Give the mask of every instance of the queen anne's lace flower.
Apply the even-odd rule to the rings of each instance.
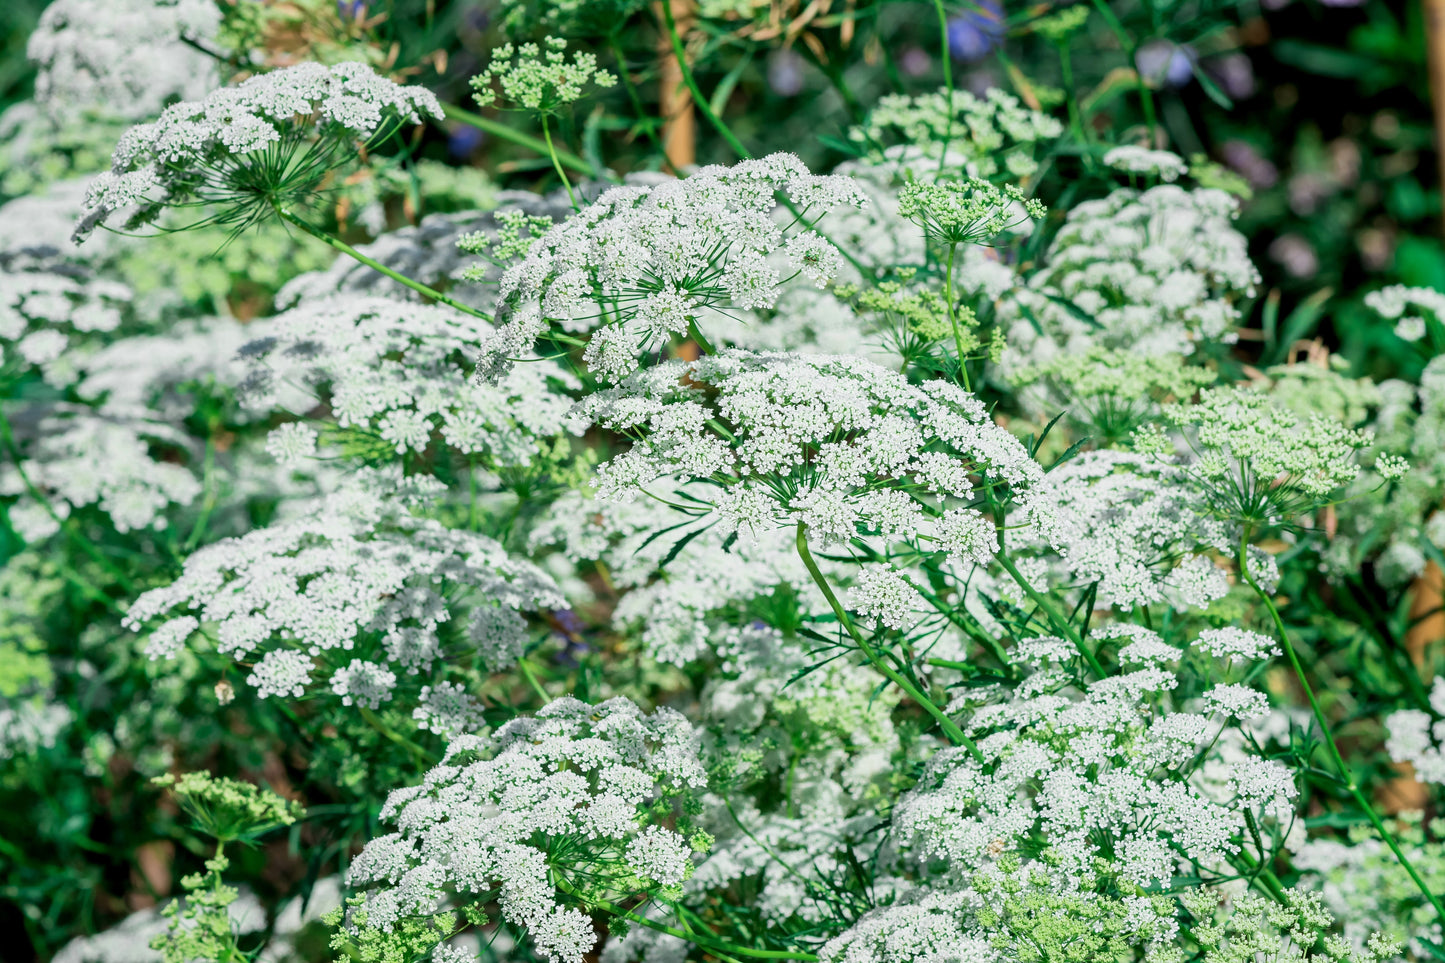
[[[1385,718],[1385,725],[1389,735],[1385,746],[1394,761],[1412,763],[1416,779],[1426,783],[1445,783],[1445,722],[1435,720],[1445,715],[1445,677],[1437,676],[1432,685],[1429,702],[1437,718],[1432,718],[1431,714],[1419,709],[1407,709],[1396,711]]]
[[[19,468],[10,465],[0,473],[0,492],[21,496],[21,501],[10,509],[11,522],[28,542],[45,538],[57,531],[60,523],[50,513],[62,520],[78,509],[94,506],[108,516],[116,531],[124,533],[151,527],[164,528],[167,522],[163,512],[172,505],[188,505],[201,493],[201,484],[189,468],[175,462],[190,457],[191,439],[171,425],[157,420],[100,416],[79,408],[66,408],[45,417],[38,424],[39,439],[29,446]],[[32,498],[31,485],[49,503],[49,512]],[[168,450],[180,459],[158,459],[155,449]]]
[[[934,757],[917,788],[906,795],[895,810],[894,831],[927,858],[943,858],[964,871],[1028,844],[1031,852],[1043,838],[1058,860],[1050,870],[1092,886],[1095,858],[1113,861],[1122,880],[1142,885],[1171,878],[1180,860],[1202,869],[1218,865],[1238,849],[1235,839],[1245,829],[1243,810],[1253,810],[1255,820],[1289,818],[1295,789],[1286,769],[1267,795],[1256,794],[1262,776],[1234,768],[1231,782],[1215,773],[1204,783],[1196,769],[1232,716],[1257,717],[1267,705],[1262,694],[1234,684],[1216,688],[1201,715],[1162,711],[1179,680],[1157,660],[1090,684],[1071,696],[1067,679],[1049,666],[1072,654],[1065,645],[1038,651],[1025,647],[1018,658],[1042,667],[1006,702],[978,700],[965,730],[978,742],[982,762],[961,748],[947,748]],[[1132,645],[1159,643],[1156,635],[1134,626]]]
[[[790,249],[816,282],[838,266],[838,259],[816,241],[788,241],[800,234],[795,221],[779,223],[777,194],[787,199],[811,225],[833,207],[862,204],[861,194],[846,176],[813,176],[793,155],[779,154],[726,167],[707,166],[685,179],[649,187],[616,186],[535,242],[524,259],[504,273],[499,295],[507,321],[484,346],[478,372],[489,379],[501,375],[553,325],[570,334],[592,333],[584,356],[596,375],[615,383],[637,368],[640,356],[670,336],[683,334],[694,323],[706,334],[709,316],[729,309],[767,307],[775,301],[783,275],[769,256]]]
[[[459,655],[468,647],[446,628],[456,615],[468,614],[465,636],[492,670],[514,663],[527,639],[525,623],[517,612],[565,605],[553,581],[532,564],[511,558],[493,540],[408,514],[406,489],[366,471],[353,484],[328,497],[318,512],[205,547],[187,559],[184,574],[170,585],[144,593],[130,606],[125,624],[137,631],[160,615],[180,608],[197,614],[175,616],[155,629],[173,651],[179,633],[189,635],[199,619],[220,652],[238,661],[258,661],[248,680],[265,694],[293,695],[307,686],[311,671],[328,671],[332,690],[344,700],[374,707],[389,698],[399,676],[430,676],[437,663]],[[497,611],[503,609],[514,619],[505,638],[497,637]]]
[[[216,61],[211,56],[186,43],[211,41],[221,24],[221,11],[209,0],[112,0],[100,6],[84,0],[60,0],[48,4],[27,44],[26,54],[36,64],[35,101],[44,106],[52,121],[75,120],[95,114],[137,121],[162,109],[170,98],[190,99],[203,96],[217,81]]]
[[[556,389],[576,387],[577,381],[551,362],[535,361],[518,367],[496,385],[467,383],[471,356],[490,330],[485,323],[450,308],[389,299],[342,295],[301,305],[274,318],[265,334],[239,351],[250,371],[240,391],[244,404],[263,411],[278,406],[303,415],[325,399],[340,427],[368,430],[389,443],[399,453],[423,453],[435,438],[463,455],[486,455],[492,467],[526,465],[539,451],[538,440],[559,434],[571,400]]]
[[[1005,373],[1064,354],[1080,354],[1092,347],[1123,348],[1142,354],[1192,354],[1198,342],[1232,341],[1239,316],[1237,301],[1252,294],[1259,275],[1248,256],[1246,239],[1231,224],[1238,202],[1224,191],[1163,185],[1146,191],[1118,190],[1103,199],[1074,205],[1043,257],[1044,267],[1000,303],[1001,318],[1007,326],[1007,347],[1001,363]]]
[[[441,764],[429,772],[420,785],[393,791],[380,815],[398,831],[371,841],[351,865],[350,883],[370,887],[365,904],[365,926],[389,931],[407,917],[429,915],[450,892],[466,900],[498,900],[504,920],[528,930],[541,954],[555,963],[579,963],[596,942],[590,919],[575,906],[588,896],[623,901],[639,888],[642,878],[673,886],[691,874],[690,846],[678,832],[660,824],[658,803],[705,785],[692,727],[681,714],[665,708],[648,715],[622,697],[593,706],[567,697],[549,704],[533,718],[516,718],[489,737],[454,737]],[[553,880],[570,880],[564,889]]]
[[[1117,170],[1133,174],[1143,174],[1155,177],[1166,183],[1172,183],[1187,171],[1188,167],[1184,160],[1172,152],[1145,148],[1133,145],[1126,145],[1111,149],[1103,157],[1104,164]]]
[[[1017,440],[992,422],[979,399],[945,381],[931,381],[916,387],[900,375],[854,357],[757,354],[735,350],[689,362],[668,362],[637,373],[617,388],[594,393],[579,403],[578,413],[587,420],[638,438],[633,447],[599,468],[596,483],[604,497],[628,499],[659,476],[704,479],[765,494],[777,502],[777,521],[803,524],[830,541],[851,538],[859,524],[906,537],[927,524],[922,506],[893,488],[936,499],[971,497],[984,485],[1013,486],[1025,500],[1043,472]]]
[[[329,167],[313,156],[305,161],[315,169],[275,169],[276,159],[252,169],[269,152],[287,160],[313,139],[321,147],[321,160],[345,145],[367,141],[388,124],[443,116],[435,95],[422,87],[401,87],[361,63],[323,64],[307,62],[252,77],[237,86],[216,89],[203,101],[178,103],[167,108],[155,122],[130,128],[116,146],[110,171],[98,176],[89,189],[75,237],[80,241],[119,209],[140,205],[147,216],[161,206],[197,201],[244,209],[246,219],[255,216],[254,207],[268,208],[281,195],[305,194]]]
[[[1226,574],[1200,553],[1213,550],[1228,554],[1237,547],[1228,528],[1207,516],[1207,502],[1187,484],[1186,474],[1176,466],[1129,452],[1102,450],[1079,454],[1046,474],[1035,496],[1049,522],[1047,527],[1026,529],[1021,549],[1031,554],[1035,551],[1068,574],[1063,584],[1087,585],[1096,582],[1099,602],[1125,610],[1166,600],[1178,607],[1205,606],[1227,594]]]

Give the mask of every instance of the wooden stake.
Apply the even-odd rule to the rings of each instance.
[[[1422,0],[1428,63],[1430,91],[1434,110],[1437,165],[1441,185],[1445,185],[1445,0]],[[1441,216],[1445,219],[1445,209]]]
[[[662,138],[664,151],[670,166],[679,174],[684,167],[696,163],[696,123],[695,110],[690,93],[684,82],[681,69],[664,26],[659,42],[660,113],[663,120]],[[669,3],[680,36],[685,43],[695,18],[693,0],[659,0],[655,5],[658,24],[665,24],[660,3]]]

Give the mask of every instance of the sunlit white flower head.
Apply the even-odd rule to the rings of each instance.
[[[616,186],[534,243],[524,259],[504,272],[499,293],[505,322],[484,347],[478,369],[482,377],[495,378],[550,330],[590,335],[585,357],[594,374],[615,383],[637,368],[641,356],[676,338],[687,338],[693,325],[706,336],[709,317],[715,312],[771,306],[777,297],[784,272],[808,272],[813,281],[825,280],[840,262],[819,238],[810,237],[809,228],[833,207],[862,204],[860,192],[846,177],[812,175],[793,154],[777,154],[728,167],[706,166],[687,178],[650,187]],[[783,219],[777,195],[786,198],[799,213],[791,219]]]
[[[435,96],[424,88],[399,86],[361,63],[323,64],[306,62],[253,77],[236,86],[217,89],[202,101],[179,103],[167,108],[156,121],[130,128],[116,146],[110,170],[93,181],[75,235],[79,242],[119,210],[138,207],[140,223],[154,218],[162,207],[207,204],[217,209],[208,219],[221,223],[247,223],[269,215],[271,206],[305,198],[345,152],[404,122],[443,116]]]
[[[709,480],[725,489],[747,488],[775,502],[774,525],[804,525],[827,542],[851,539],[861,525],[889,537],[913,538],[927,522],[920,499],[974,499],[984,488],[1012,486],[1024,496],[1043,474],[1021,443],[992,422],[980,400],[950,383],[934,380],[917,387],[896,373],[854,357],[753,353],[731,350],[693,362],[668,362],[636,373],[617,388],[594,393],[578,404],[581,417],[634,438],[634,447],[599,467],[596,484],[604,497],[631,499],[640,488],[663,476]],[[749,512],[755,526],[768,522],[761,512]]]
[[[680,713],[666,708],[647,715],[628,699],[618,698],[594,706],[567,697],[553,702],[533,716],[514,719],[491,735],[454,737],[441,764],[430,771],[419,785],[392,791],[380,816],[398,831],[372,840],[351,864],[350,884],[369,887],[363,911],[352,916],[352,925],[390,931],[403,919],[429,915],[451,894],[468,902],[498,900],[504,920],[527,930],[540,954],[555,963],[579,963],[597,940],[590,919],[577,906],[589,896],[619,901],[654,886],[676,887],[691,874],[691,845],[679,831],[660,823],[669,799],[705,786],[693,728]]]
[[[560,389],[576,386],[576,381],[551,362],[535,361],[517,367],[498,384],[472,384],[469,375],[474,351],[491,330],[486,323],[448,307],[375,297],[341,295],[300,305],[272,319],[265,334],[242,347],[239,354],[250,371],[239,392],[246,406],[263,411],[279,406],[301,416],[326,401],[339,426],[368,434],[399,454],[421,454],[438,441],[463,455],[484,455],[492,466],[525,465],[539,452],[538,441],[559,434],[571,401]]]
[[[183,575],[171,584],[140,595],[126,614],[126,625],[138,632],[165,613],[173,616],[150,631],[152,657],[168,657],[199,628],[220,653],[254,666],[248,679],[264,695],[295,696],[310,689],[313,678],[322,676],[337,696],[372,707],[389,700],[401,676],[428,681],[452,661],[498,670],[514,663],[529,638],[524,613],[566,605],[552,580],[534,565],[511,557],[491,539],[409,514],[407,506],[435,487],[364,471],[349,485],[328,497],[319,511],[202,548],[187,559]]]

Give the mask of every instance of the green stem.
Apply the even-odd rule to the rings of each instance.
[[[982,764],[985,760],[977,745],[924,693],[910,680],[892,667],[876,653],[858,631],[816,563],[808,544],[806,524],[800,521],[797,527],[795,543],[797,551],[814,582],[823,593],[838,620],[871,665],[906,693],[938,722],[941,729],[953,744],[964,747],[975,760]]]
[[[814,955],[797,951],[762,950],[732,944],[725,941],[682,930],[647,918],[607,900],[584,896],[562,877],[554,875],[554,882],[559,890],[577,899],[587,906],[596,908],[665,934],[694,943],[705,949],[758,959],[795,960],[811,963],[819,958]]]
[[[357,708],[364,720],[381,735],[406,749],[416,757],[418,761],[428,767],[433,765],[438,761],[431,753],[386,725],[373,711],[364,705],[357,704]]]
[[[448,105],[444,108],[446,116],[529,149],[540,155],[550,154],[547,142],[515,130],[503,123],[455,106]],[[602,175],[593,166],[578,156],[565,151],[556,151],[555,160],[583,175],[597,177]]]
[[[540,683],[526,658],[518,659],[518,665],[522,675],[533,690],[539,697],[543,705],[549,704],[552,700]]]
[[[1138,74],[1137,47],[1132,38],[1108,5],[1107,0],[1093,0],[1094,5],[1119,41],[1129,59],[1129,65],[1136,73],[1136,85],[1149,132],[1150,146],[1154,146],[1157,134],[1155,112],[1152,95],[1142,76]]]
[[[707,355],[716,355],[716,350],[703,335],[697,326],[695,319],[690,317],[688,321],[688,332],[689,336],[698,346],[703,353]]]
[[[1249,531],[1247,527],[1241,538],[1238,560],[1240,576],[1264,604],[1271,617],[1276,633],[1294,672],[1307,697],[1313,715],[1322,731],[1330,759],[1346,789],[1368,818],[1376,830],[1441,919],[1445,921],[1445,909],[1440,900],[1430,889],[1403,851],[1395,837],[1387,828],[1359,786],[1338,748],[1332,730],[1289,637],[1281,616],[1272,598],[1256,581],[1249,571],[1247,553]]]
[[[951,53],[949,42],[947,17],[942,0],[934,0],[941,38],[941,62],[945,87],[947,91],[947,120],[946,133],[939,159],[940,163],[935,181],[941,176],[948,149],[952,138],[954,115],[954,88],[951,64]],[[960,364],[963,355],[960,351]]]
[[[665,157],[665,148],[648,116],[637,90],[631,79],[624,52],[621,47],[616,30],[608,34],[609,47],[617,64],[617,72],[646,136],[657,152]]]
[[[555,169],[563,183],[571,205],[575,212],[579,209],[572,187],[559,158],[550,133],[550,126],[547,117],[544,113],[541,118],[543,133],[548,154],[552,161]]]
[[[1032,587],[1006,552],[1001,549],[995,557],[1020,587],[1045,615],[1052,627],[1066,637],[1082,655],[1085,661],[1098,678],[1103,679],[1107,674],[1093,652],[1067,618],[1062,615],[1052,601]]]
[[[950,244],[946,266],[945,289],[945,306],[954,337],[958,360],[961,383],[964,389],[972,391],[966,367],[966,360],[962,332],[959,326],[954,305],[954,267],[957,244]]]
[[[275,210],[280,217],[336,250],[343,253],[412,290],[473,317],[489,322],[494,320],[491,315],[463,304],[421,283],[403,275],[359,251],[345,242],[319,229],[285,208],[277,206]]]
[[[665,0],[660,5],[673,51],[678,61],[679,70],[687,86],[698,109],[740,158],[751,159],[752,155],[714,111],[698,86],[686,59],[684,46],[678,32],[670,3]]]
[[[183,545],[183,551],[189,554],[202,538],[210,516],[217,501],[214,483],[214,472],[215,452],[214,435],[217,425],[211,424],[207,437],[203,465],[203,477],[202,481],[203,499],[200,513],[188,537]]]

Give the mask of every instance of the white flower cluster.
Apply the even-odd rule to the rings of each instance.
[[[1068,574],[1059,584],[1086,585],[1097,582],[1098,603],[1125,611],[1166,600],[1176,608],[1205,608],[1228,592],[1227,575],[1203,552],[1218,551],[1228,557],[1238,545],[1227,526],[1207,514],[1208,505],[1179,468],[1144,455],[1111,450],[1097,450],[1079,454],[1046,474],[1035,498],[1051,522],[1043,532],[1026,525],[1023,541],[1014,544],[1027,558],[1035,551]]]
[[[1134,145],[1126,145],[1111,149],[1103,156],[1103,163],[1111,168],[1132,174],[1141,174],[1155,177],[1166,183],[1171,183],[1187,172],[1188,166],[1180,156],[1168,151],[1156,150]]]
[[[395,481],[374,472],[362,472],[347,486],[329,496],[315,513],[207,546],[189,557],[179,580],[139,596],[126,615],[126,625],[137,632],[160,615],[171,613],[170,619],[150,630],[147,650],[152,659],[173,657],[200,628],[223,655],[254,665],[248,679],[261,696],[301,697],[317,671],[329,671],[330,689],[348,705],[356,703],[373,708],[391,699],[399,674],[429,674],[436,663],[476,655],[490,669],[513,665],[529,637],[524,612],[566,605],[553,581],[533,564],[510,557],[494,540],[411,515],[406,505],[436,486]],[[467,612],[466,629],[446,632],[455,615]]]
[[[259,412],[281,408],[302,416],[325,401],[338,425],[371,434],[399,453],[424,453],[437,435],[447,446],[464,455],[485,454],[491,466],[526,465],[538,451],[538,440],[559,434],[572,401],[555,388],[576,388],[578,382],[552,362],[536,361],[518,367],[496,385],[469,383],[470,358],[491,329],[483,322],[448,307],[375,297],[339,295],[316,302],[307,302],[272,319],[264,335],[241,347],[240,354],[250,371],[240,390],[243,403]],[[294,447],[299,429],[289,429],[286,437],[273,440],[278,454],[300,456],[315,446]]]
[[[1296,792],[1291,771],[1280,763],[1247,755],[1230,766],[1219,756],[1218,739],[1232,719],[1245,723],[1269,713],[1264,695],[1239,684],[1220,684],[1207,693],[1198,712],[1169,710],[1169,695],[1180,680],[1167,666],[1184,655],[1140,626],[1120,626],[1115,637],[1129,641],[1120,651],[1121,673],[1074,690],[1057,660],[1072,658],[1072,647],[1061,640],[1039,639],[1022,641],[1015,657],[1041,667],[1004,700],[984,705],[965,697],[960,704],[975,706],[964,731],[977,741],[982,760],[958,746],[935,754],[920,784],[901,800],[894,814],[894,831],[923,859],[940,859],[968,871],[1021,848],[1031,838],[1044,838],[1057,859],[1056,872],[1081,880],[1092,879],[1096,857],[1113,862],[1122,880],[1142,886],[1171,879],[1179,865],[1192,866],[1191,873],[1212,869],[1236,852],[1246,810],[1261,824],[1290,826]],[[1206,783],[1199,768],[1206,756],[1215,763]]]
[[[74,720],[74,715],[68,706],[40,697],[7,699],[0,696],[0,760],[7,760],[20,756],[32,755],[42,749],[53,748],[61,736]]]
[[[755,538],[730,538],[730,533],[648,497],[625,503],[587,498],[576,492],[559,498],[530,536],[532,548],[556,544],[573,563],[600,561],[606,565],[613,586],[625,592],[613,611],[614,627],[639,638],[654,659],[682,666],[713,652],[723,612],[785,587],[811,615],[829,610],[797,554],[791,531],[760,531]],[[845,576],[849,567],[819,561],[833,577]],[[692,499],[707,496],[706,486],[692,485],[684,489]],[[656,536],[671,529],[671,537]]]
[[[1096,345],[1150,354],[1192,354],[1200,341],[1232,341],[1239,318],[1238,300],[1251,295],[1259,276],[1248,256],[1246,239],[1231,224],[1238,202],[1220,189],[1185,190],[1173,184],[1142,191],[1121,188],[1105,198],[1074,205],[1043,257],[1044,266],[1000,304],[1001,318],[1007,323],[1008,347],[1002,363],[1005,374],[1027,363],[1042,363],[1062,353],[1081,353]]]
[[[1365,304],[1387,319],[1396,321],[1395,333],[1404,340],[1415,342],[1425,337],[1430,319],[1438,326],[1445,325],[1445,295],[1433,289],[1408,287],[1403,285],[1394,285],[1365,295]]]
[[[1034,173],[1038,166],[1034,153],[1041,145],[1061,135],[1064,126],[1055,118],[1023,106],[1017,97],[997,88],[989,88],[981,97],[959,88],[951,92],[944,90],[916,96],[889,94],[880,97],[863,125],[851,129],[848,137],[857,144],[871,146],[882,160],[887,156],[876,148],[897,141],[920,148],[923,154],[937,160],[945,149],[959,153],[970,174],[989,179],[1000,173],[1012,178],[1024,178]]]
[[[1403,709],[1386,716],[1385,725],[1389,735],[1385,745],[1394,762],[1408,762],[1413,766],[1416,779],[1424,783],[1445,784],[1445,723],[1437,720],[1445,716],[1445,677],[1437,676],[1431,687],[1429,702],[1434,715],[1421,709]]]
[[[799,274],[821,284],[839,271],[843,256],[809,227],[832,208],[863,203],[859,190],[847,177],[811,174],[794,155],[778,154],[728,167],[707,166],[686,178],[649,187],[616,186],[535,242],[524,259],[503,273],[499,295],[507,321],[484,346],[478,373],[497,378],[555,324],[570,334],[592,332],[584,357],[596,375],[614,383],[637,369],[642,353],[675,337],[686,337],[695,324],[706,334],[706,318],[715,312],[772,306],[785,276],[777,261],[785,261],[788,276]],[[799,212],[792,221],[779,224],[779,194]]]
[[[82,240],[116,211],[138,205],[148,207],[189,200],[228,202],[257,189],[258,174],[246,166],[314,137],[328,150],[369,139],[390,122],[419,121],[422,116],[443,116],[434,94],[422,87],[401,87],[362,63],[323,64],[307,62],[253,77],[236,86],[217,89],[202,101],[178,103],[167,108],[156,121],[130,128],[115,147],[110,171],[99,175],[90,187],[75,238]],[[304,174],[302,169],[281,171],[289,182]],[[324,165],[315,171],[316,178],[327,169]]]
[[[0,476],[0,493],[21,497],[10,509],[10,523],[26,542],[38,541],[54,534],[73,511],[93,505],[109,516],[114,529],[123,533],[155,526],[162,528],[167,524],[163,512],[170,505],[189,505],[201,492],[201,483],[186,466],[158,455],[157,448],[190,459],[191,439],[169,423],[138,418],[108,417],[80,407],[63,406],[39,419],[35,427],[38,438],[26,448],[26,456],[18,466],[7,465]]]
[[[753,353],[731,350],[693,362],[669,362],[635,373],[618,388],[595,392],[578,404],[584,419],[637,438],[632,448],[599,467],[596,484],[604,497],[630,499],[644,486],[661,477],[710,480],[722,486],[712,505],[727,531],[762,532],[781,525],[803,524],[827,542],[851,540],[861,524],[888,537],[915,538],[927,519],[918,497],[972,499],[988,486],[1014,486],[1024,499],[1043,473],[1019,441],[992,422],[980,400],[951,383],[936,380],[914,387],[903,376],[856,357]]]
[[[9,368],[32,366],[40,369],[46,383],[61,389],[76,381],[84,352],[93,349],[94,336],[115,331],[122,323],[123,313],[132,300],[132,291],[121,283],[97,278],[84,279],[46,271],[0,271],[0,363]]]
[[[221,24],[221,11],[210,0],[109,0],[101,5],[88,0],[58,0],[47,5],[27,44],[27,54],[37,67],[34,100],[45,108],[52,120],[79,119],[91,113],[136,120],[155,114],[170,100],[203,97],[218,81],[215,59],[183,41],[205,42],[215,36]]]
[[[527,929],[539,953],[554,963],[579,963],[597,941],[590,918],[576,905],[587,898],[625,899],[649,883],[679,887],[691,873],[691,845],[681,834],[659,823],[657,802],[703,788],[706,782],[692,726],[679,712],[662,708],[647,716],[628,699],[618,698],[594,706],[566,697],[548,705],[531,718],[515,718],[488,737],[463,735],[452,740],[442,763],[428,773],[420,785],[393,791],[380,815],[398,831],[372,840],[350,866],[350,884],[371,887],[364,908],[364,926],[388,931],[404,919],[432,914],[453,892],[464,899],[497,899],[504,921]]]
[[[1165,416],[1187,430],[1186,442],[1194,455],[1186,470],[1196,478],[1215,515],[1231,520],[1256,521],[1288,518],[1315,505],[1355,479],[1361,473],[1356,454],[1370,443],[1372,436],[1316,414],[1304,421],[1262,392],[1247,388],[1222,387],[1202,390],[1195,403],[1170,405]],[[1403,459],[1391,458],[1378,461],[1376,470],[1387,479],[1402,476],[1410,467]]]

